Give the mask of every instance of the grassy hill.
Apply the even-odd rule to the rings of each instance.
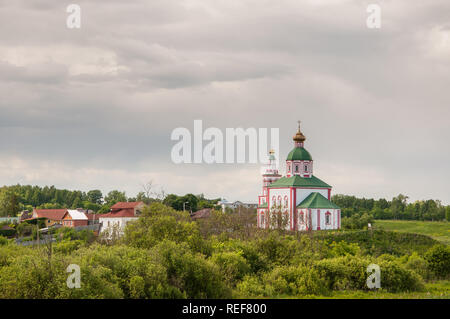
[[[424,221],[416,221],[394,220],[376,220],[374,226],[378,229],[390,230],[392,231],[413,233],[426,235],[431,237],[441,242],[446,244],[450,244],[450,222]]]

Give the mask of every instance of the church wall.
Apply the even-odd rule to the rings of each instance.
[[[300,223],[300,216],[297,220],[297,229],[301,231],[306,230],[308,225],[311,221],[312,229],[317,231],[320,226],[320,230],[324,230],[339,229],[340,217],[340,210],[336,209],[310,209],[311,215],[311,219],[308,219],[309,209],[300,209],[297,213],[303,213],[304,217],[304,223]],[[326,223],[326,215],[328,211],[330,214],[329,224]]]
[[[282,208],[286,209],[287,208],[289,211],[290,205],[290,189],[288,188],[273,189],[271,188],[269,192],[269,208],[271,209],[273,205],[273,196],[275,196],[277,200],[277,206],[279,205],[278,203],[278,199],[280,195],[281,197],[281,203]],[[285,202],[285,200],[284,200],[287,195],[288,201],[288,206],[286,207]]]
[[[290,188],[270,188],[269,191],[269,215],[272,210],[274,206],[273,205],[273,198],[275,195],[276,201],[276,206],[278,209],[279,203],[279,198],[281,198],[281,208],[289,214],[289,218],[287,222],[286,229],[287,230],[289,230],[291,225],[290,214],[291,203],[290,198]],[[286,203],[286,197],[287,199],[287,206]]]
[[[296,191],[297,192],[296,197],[296,205],[298,205],[308,196],[313,192],[317,192],[324,196],[326,198],[328,198],[328,189],[318,188],[313,189],[297,188]]]
[[[313,209],[313,219],[312,223],[314,228],[312,229],[317,230],[319,226],[321,231],[322,230],[338,229],[338,215],[340,211],[336,209]],[[329,224],[326,223],[326,214],[330,212]]]

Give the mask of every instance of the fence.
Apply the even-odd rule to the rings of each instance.
[[[50,239],[52,242],[56,242],[56,239],[54,238],[50,238],[50,235],[39,240],[27,241],[23,241],[20,238],[16,239],[16,243],[17,245],[26,246],[34,246],[46,244],[50,242]]]
[[[88,229],[86,230],[91,230],[95,232],[98,232],[100,228],[101,224],[92,224],[94,225],[78,226],[77,226],[73,228],[78,231]]]
[[[6,222],[13,223],[19,223],[20,218],[18,217],[0,217],[0,223]]]

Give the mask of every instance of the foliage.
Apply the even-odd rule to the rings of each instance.
[[[341,220],[341,225],[342,229],[367,229],[369,223],[373,224],[374,220],[372,216],[367,213],[365,213],[361,215],[357,214],[354,214],[350,217],[343,217]]]
[[[248,298],[288,298],[323,297],[362,294],[372,296],[376,295],[421,293],[427,289],[428,281],[448,277],[449,254],[448,246],[437,245],[437,241],[423,235],[377,230],[350,230],[307,232],[292,232],[281,229],[257,229],[254,224],[255,218],[253,210],[225,213],[213,210],[210,218],[193,221],[188,213],[169,207],[157,200],[144,209],[139,220],[128,223],[122,239],[106,244],[94,240],[93,232],[64,228],[54,230],[52,234],[57,240],[55,244],[36,247],[21,247],[0,237],[0,298],[227,298],[231,297]],[[381,267],[381,291],[369,291],[366,284],[367,276],[367,266],[374,263]],[[69,289],[66,284],[68,274],[65,269],[71,264],[79,265],[81,272],[81,289]],[[30,226],[32,231],[37,228],[24,222],[17,227],[22,233]]]
[[[362,231],[338,231],[320,232],[313,234],[318,238],[322,239],[330,243],[333,241],[338,242],[344,241],[348,243],[357,243],[361,249],[363,253],[368,255],[379,256],[383,254],[389,254],[399,256],[410,254],[415,251],[422,255],[434,245],[438,243],[437,241],[427,236],[418,234],[393,232],[381,230],[364,230]]]
[[[332,196],[332,201],[341,208],[342,213],[342,217],[351,217],[356,214],[360,216],[364,214],[370,215],[372,219],[416,220],[430,220],[430,221],[445,220],[450,221],[450,206],[445,206],[438,200],[434,200],[416,201],[412,204],[407,202],[408,197],[402,194],[400,194],[389,201],[383,198],[378,200],[362,198],[357,198],[354,196],[341,195],[339,194]]]
[[[3,187],[1,188],[0,189],[0,216],[15,216],[19,213],[20,209],[20,196],[16,190],[7,187]]]
[[[8,244],[8,239],[5,237],[0,235],[0,246],[3,246]]]
[[[449,277],[450,273],[450,247],[442,245],[435,245],[425,256],[425,257],[429,265],[429,267],[434,273],[436,277],[441,278],[445,278]]]
[[[242,279],[246,274],[250,273],[250,266],[247,261],[242,255],[242,252],[238,251],[229,251],[225,252],[219,252],[212,255],[211,261],[218,266],[221,272],[229,283],[234,283]]]
[[[141,217],[137,222],[129,223],[125,231],[124,242],[134,247],[147,248],[153,247],[162,241],[167,240],[177,242],[186,242],[193,251],[203,252],[207,252],[208,248],[200,235],[197,225],[191,221],[188,213],[179,212],[160,203],[154,202],[143,210]]]
[[[381,229],[393,231],[413,233],[421,234],[429,236],[443,243],[450,244],[450,231],[449,233],[450,226],[449,222],[445,221],[423,221],[389,220],[375,220],[375,226],[377,229]]]

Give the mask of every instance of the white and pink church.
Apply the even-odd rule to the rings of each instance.
[[[277,216],[283,215],[284,225],[287,230],[297,231],[310,230],[321,230],[340,229],[341,223],[341,212],[339,207],[331,202],[331,191],[332,187],[318,178],[313,173],[313,161],[311,155],[304,147],[305,138],[300,129],[300,121],[298,131],[293,137],[294,147],[288,155],[286,161],[286,176],[281,176],[277,167],[273,151],[270,151],[269,162],[263,169],[262,175],[263,179],[262,195],[259,196],[257,212],[257,219],[258,227],[263,228],[268,228],[273,227],[271,220],[277,212]]]

